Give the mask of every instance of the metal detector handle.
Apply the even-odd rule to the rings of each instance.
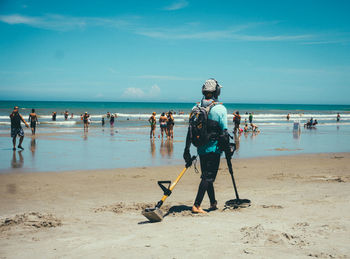
[[[168,197],[171,193],[171,190],[169,190],[170,184],[171,186],[171,181],[158,181],[158,184],[163,191],[165,196],[166,194]],[[162,184],[168,184],[168,187],[166,187]]]
[[[190,167],[191,166],[193,161],[196,160],[196,156],[192,156],[190,162],[189,160],[187,164],[186,162],[185,168],[186,166],[186,169]]]

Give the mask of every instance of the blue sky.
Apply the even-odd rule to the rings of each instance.
[[[15,100],[68,100],[91,101],[141,101],[194,102],[201,98],[201,86],[207,78],[214,77],[223,85],[221,100],[225,102],[274,103],[350,104],[350,1],[233,1],[162,0],[156,1],[50,1],[0,0],[0,99]]]

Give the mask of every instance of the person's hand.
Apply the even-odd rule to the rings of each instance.
[[[185,159],[186,167],[190,167],[192,164],[192,160],[190,152],[188,148],[185,148],[183,155],[184,161]]]
[[[25,124],[27,129],[28,127],[29,129],[29,125],[27,124]]]

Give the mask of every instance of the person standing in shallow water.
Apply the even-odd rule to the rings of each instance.
[[[249,123],[252,123],[253,121],[253,114],[251,113],[249,113]]]
[[[164,135],[164,132],[166,136],[168,135],[167,130],[167,119],[168,121],[167,117],[166,117],[164,112],[163,112],[160,117],[159,119],[161,134],[162,139]]]
[[[174,118],[171,111],[170,110],[167,114],[167,128],[168,138],[173,138],[173,134],[174,122]]]
[[[88,122],[89,116],[89,115],[86,111],[85,113],[82,118],[83,118],[84,127],[84,131],[88,131],[88,127],[89,121]]]
[[[115,118],[113,114],[112,114],[110,118],[110,126],[113,127],[114,126]]]
[[[32,111],[29,116],[28,121],[30,122],[31,132],[32,130],[32,135],[35,135],[36,131],[36,125],[38,121],[37,114],[35,113],[35,109],[32,109]]]
[[[56,112],[53,112],[52,115],[52,121],[56,121]]]
[[[19,110],[18,106],[15,106],[13,111],[10,115],[11,125],[11,136],[13,144],[13,150],[16,150],[16,140],[17,134],[20,138],[18,148],[23,149],[22,144],[24,137],[24,132],[21,126],[21,122],[23,122],[26,126],[28,129],[29,127],[28,123],[24,120],[22,116],[18,111]]]
[[[154,140],[155,136],[156,122],[156,112],[153,112],[151,116],[148,120],[148,121],[150,124],[151,129],[150,130],[150,138],[153,138]]]

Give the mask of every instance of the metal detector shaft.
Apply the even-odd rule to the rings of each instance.
[[[235,181],[234,179],[232,166],[231,159],[227,154],[225,154],[228,168],[230,173],[234,188],[237,201],[238,199],[239,201],[239,197]]]

